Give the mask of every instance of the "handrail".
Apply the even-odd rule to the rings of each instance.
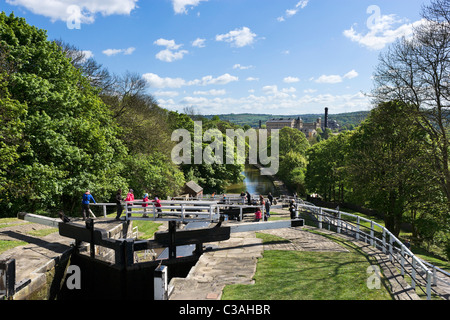
[[[432,271],[426,267],[425,262],[416,256],[396,237],[385,227],[371,220],[352,214],[337,210],[319,207],[312,204],[297,203],[297,209],[300,207],[308,210],[317,216],[319,228],[322,229],[322,224],[325,220],[329,227],[332,225],[336,227],[336,232],[340,234],[342,228],[350,229],[354,234],[355,238],[359,239],[361,235],[370,240],[372,245],[378,249],[377,244],[381,243],[382,253],[388,253],[391,262],[393,259],[398,260],[394,255],[394,250],[400,252],[400,258],[401,272],[402,276],[406,272],[410,273],[406,270],[405,263],[409,263],[408,258],[411,259],[411,286],[415,289],[416,280],[417,274],[416,269],[420,268],[426,273],[426,290],[427,300],[431,300]],[[343,219],[342,216],[345,216],[357,219],[356,226],[352,225],[350,221]],[[375,236],[375,226],[381,229],[382,240]],[[360,224],[361,221],[370,223],[370,227],[365,227]],[[361,230],[361,226],[370,230],[370,235]],[[397,249],[394,244],[396,244],[401,248]],[[434,276],[434,286],[436,283],[436,279]],[[388,237],[389,242],[385,241]],[[344,226],[343,222],[348,225]],[[326,214],[331,213],[335,215]],[[427,264],[431,266],[428,262]]]

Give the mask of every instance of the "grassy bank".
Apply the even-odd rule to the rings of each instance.
[[[276,250],[264,251],[263,257],[258,262],[256,273],[254,277],[255,285],[230,285],[225,287],[222,299],[227,300],[358,300],[393,300],[387,288],[387,280],[382,276],[380,289],[370,290],[367,285],[368,274],[366,269],[374,262],[357,250],[350,248],[348,253],[281,251]],[[264,235],[258,235],[266,242],[285,242],[285,239]]]

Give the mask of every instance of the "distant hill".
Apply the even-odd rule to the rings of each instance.
[[[243,114],[235,114],[226,114],[218,115],[221,120],[230,122],[238,125],[243,126],[247,124],[255,128],[259,127],[259,121],[261,120],[264,125],[268,120],[276,118],[294,118],[301,117],[304,122],[314,122],[320,117],[324,120],[324,114],[310,114],[288,115],[290,116],[282,115],[256,114],[245,113]],[[338,114],[333,114],[329,115],[329,120],[336,120],[341,127],[357,126],[366,119],[370,112],[368,111],[357,111],[359,112],[354,112]],[[205,118],[211,119],[214,115],[204,115]]]

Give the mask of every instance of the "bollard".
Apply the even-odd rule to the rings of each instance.
[[[158,267],[157,267],[154,272],[154,300],[168,300],[168,270],[167,266],[162,265]]]

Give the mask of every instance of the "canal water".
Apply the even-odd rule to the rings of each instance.
[[[251,194],[261,194],[266,195],[270,192],[274,195],[276,195],[276,189],[271,179],[266,176],[262,176],[259,169],[254,167],[250,165],[245,165],[245,169],[242,173],[245,177],[244,181],[240,183],[234,184],[227,187],[226,192],[231,193],[239,194],[243,191],[245,192],[247,191]]]

